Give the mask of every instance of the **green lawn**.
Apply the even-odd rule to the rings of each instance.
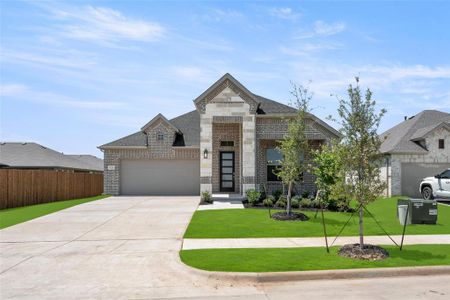
[[[1,229],[20,223],[42,216],[61,210],[77,205],[88,202],[101,199],[108,197],[107,195],[102,195],[98,196],[86,198],[54,202],[28,206],[8,209],[0,210],[0,229]]]
[[[196,211],[185,234],[184,238],[235,238],[258,237],[312,237],[323,236],[323,231],[320,214],[314,219],[315,212],[305,212],[311,219],[305,222],[276,221],[270,218],[266,209],[233,209],[231,210],[214,210]],[[397,218],[396,213],[397,198],[383,198],[371,204],[367,207],[389,234],[402,234],[402,228]],[[450,234],[450,206],[438,205],[438,223],[434,225],[411,225],[407,227],[406,234]],[[335,236],[351,215],[347,213],[326,212],[325,217],[328,235]],[[383,232],[367,214],[364,219],[364,234],[369,235],[383,235]],[[356,213],[343,232],[342,236],[351,236],[358,235],[358,218]]]
[[[200,269],[211,271],[242,272],[269,272],[344,269],[365,268],[394,267],[419,266],[450,265],[450,245],[407,245],[400,251],[398,247],[390,246],[383,246],[390,252],[390,257],[382,261],[361,261],[343,257],[337,255],[338,247],[332,247],[329,254],[326,253],[325,248],[321,247],[301,248],[271,248],[249,249],[217,249],[183,250],[180,253],[181,260],[188,265]]]

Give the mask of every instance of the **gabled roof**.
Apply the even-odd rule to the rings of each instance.
[[[145,131],[144,132],[154,123],[159,120],[161,120],[174,130],[177,131],[179,131],[180,130],[171,123],[169,121],[165,116],[160,113],[157,114],[159,115],[157,115],[145,125],[141,128],[141,131]]]
[[[380,149],[382,153],[399,153],[422,154],[427,153],[427,150],[414,141],[422,140],[426,134],[435,129],[442,123],[446,123],[450,122],[450,115],[449,113],[433,110],[425,110],[420,113],[397,125],[381,134],[380,137],[382,144]]]
[[[170,124],[171,123],[178,128],[180,128],[180,133],[181,131],[183,137],[185,146],[200,146],[200,115],[198,111],[195,110],[179,116],[170,120]]]
[[[5,167],[26,168],[62,168],[89,171],[103,171],[103,160],[90,155],[67,155],[35,143],[20,143],[6,142],[4,143],[0,143],[0,164]]]
[[[111,148],[129,147],[138,148],[143,148],[147,147],[147,137],[144,130],[149,127],[152,123],[161,118],[171,125],[174,129],[178,131],[174,145],[180,145],[198,147],[200,144],[200,113],[198,109],[168,120],[163,115],[159,114],[144,126],[140,131],[112,142],[103,145],[99,147],[100,149]],[[276,117],[291,116],[295,115],[297,111],[295,108],[284,104],[252,93],[231,75],[227,73],[223,76],[198,97],[194,101],[197,107],[205,101],[205,97],[211,98],[220,89],[224,83],[234,85],[234,88],[239,90],[240,95],[252,101],[256,108],[256,115],[269,117],[272,116]],[[339,132],[317,117],[311,114],[310,118],[338,137],[341,136]]]
[[[441,128],[445,128],[450,131],[450,121],[445,121],[443,122],[442,122],[435,124],[419,129],[411,136],[411,140],[413,141],[417,141],[422,140],[428,135],[434,131]]]
[[[243,85],[231,75],[227,73],[218,80],[199,96],[194,100],[194,104],[199,112],[204,112],[207,103],[211,101],[215,97],[226,88],[230,88],[232,90],[242,98],[246,102],[250,105],[250,110],[255,112],[259,104],[258,98],[252,93]]]
[[[254,101],[258,102],[255,95],[249,91],[249,90],[230,74],[226,73],[212,85],[193,101],[195,104],[201,101],[209,94],[217,88],[222,84],[228,80],[229,81],[233,84],[235,85],[248,96],[254,100]]]
[[[144,132],[140,131],[134,133],[129,135],[113,141],[102,145],[97,148],[103,149],[106,148],[126,147],[145,148],[147,147],[147,136]]]

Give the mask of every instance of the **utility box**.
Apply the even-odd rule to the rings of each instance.
[[[438,207],[437,202],[433,200],[413,199],[399,199],[397,204],[398,208],[397,211],[397,215],[401,224],[404,225],[406,211],[404,212],[407,204],[408,215],[407,224],[436,224],[437,220],[438,212]]]

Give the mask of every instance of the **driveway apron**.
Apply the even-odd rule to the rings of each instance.
[[[77,206],[4,229],[0,231],[0,299],[77,299],[81,298],[110,299],[168,298],[177,297],[201,297],[225,295],[257,295],[263,292],[250,284],[221,281],[197,275],[180,261],[178,252],[181,248],[183,234],[198,204],[199,197],[111,197]]]

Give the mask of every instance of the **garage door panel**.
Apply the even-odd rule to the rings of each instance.
[[[199,161],[195,160],[123,160],[121,163],[120,173],[121,189],[120,191],[122,195],[199,195],[200,185],[200,170]]]
[[[411,197],[420,198],[419,187],[421,180],[426,177],[433,176],[441,172],[450,167],[450,163],[439,163],[435,164],[433,163],[402,163],[401,168],[401,185],[402,195]]]

